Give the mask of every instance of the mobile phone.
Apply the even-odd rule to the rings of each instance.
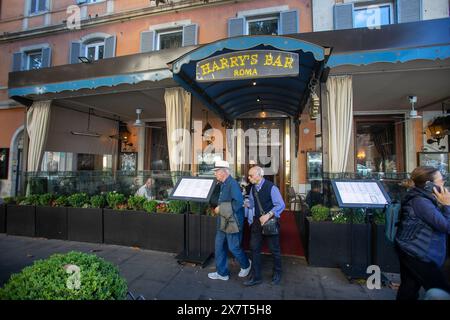
[[[425,185],[424,189],[429,192],[431,193],[435,192],[433,190],[433,188],[436,188],[439,193],[442,192],[440,187],[436,185],[432,182],[431,181],[427,181]]]

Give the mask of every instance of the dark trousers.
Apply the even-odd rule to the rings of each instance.
[[[253,222],[251,225],[251,231],[250,246],[252,254],[252,268],[253,278],[256,280],[262,280],[261,269],[261,251],[263,243],[266,239],[268,242],[269,248],[272,254],[274,266],[273,267],[273,273],[281,273],[282,269],[281,264],[281,253],[280,246],[279,235],[270,236],[266,236],[262,235],[262,228],[259,219],[255,217]]]
[[[419,297],[419,293],[421,286],[426,290],[434,288],[442,289],[450,293],[450,286],[442,269],[432,262],[424,262],[404,252],[404,251],[397,247],[397,252],[399,257],[400,267],[401,284],[397,293],[397,300],[417,300]]]

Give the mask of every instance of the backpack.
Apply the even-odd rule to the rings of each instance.
[[[385,225],[385,236],[387,240],[393,244],[394,244],[397,231],[400,218],[401,210],[401,203],[399,202],[391,202],[393,203],[387,205],[384,209],[385,216],[386,220]]]

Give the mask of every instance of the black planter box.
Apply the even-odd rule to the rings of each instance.
[[[315,222],[309,217],[306,218],[305,230],[307,237],[305,246],[306,248],[306,255],[309,265],[319,267],[324,267],[341,268],[347,264],[355,266],[367,266],[368,259],[367,258],[367,226],[364,224],[341,224],[330,222]]]
[[[6,228],[7,234],[14,235],[34,237],[35,235],[35,206],[7,205],[6,211],[7,220],[7,224]]]
[[[400,267],[398,257],[393,244],[386,239],[385,234],[385,225],[375,225],[375,237],[374,260],[375,258],[374,264],[378,265],[382,272],[400,273]]]
[[[57,239],[66,240],[68,239],[67,234],[67,208],[63,207],[36,206],[36,236],[51,239]]]
[[[97,243],[103,243],[103,210],[94,208],[67,208],[68,230],[68,240],[75,241]]]
[[[203,256],[204,255],[214,253],[215,249],[215,239],[217,223],[217,217],[202,215],[194,214],[190,214],[189,219],[189,248],[188,248],[190,252],[199,253]]]
[[[6,233],[6,205],[4,204],[0,204],[0,233]]]
[[[177,253],[183,250],[184,235],[183,231],[184,221],[184,215],[180,214],[162,213],[150,213],[138,211],[119,211],[108,209],[104,209],[103,213],[104,219],[104,243],[140,247],[146,249]]]

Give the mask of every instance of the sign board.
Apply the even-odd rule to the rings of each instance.
[[[169,197],[170,200],[180,200],[202,202],[209,202],[211,196],[214,190],[217,181],[213,178],[199,177],[183,177],[178,180]]]
[[[358,208],[383,208],[392,201],[379,181],[373,180],[333,180],[331,181],[339,206],[339,207]]]
[[[297,76],[299,73],[299,58],[298,53],[273,50],[249,50],[229,53],[216,56],[197,62],[196,67],[196,81],[202,82],[213,81],[251,79],[266,77],[274,77]]]

